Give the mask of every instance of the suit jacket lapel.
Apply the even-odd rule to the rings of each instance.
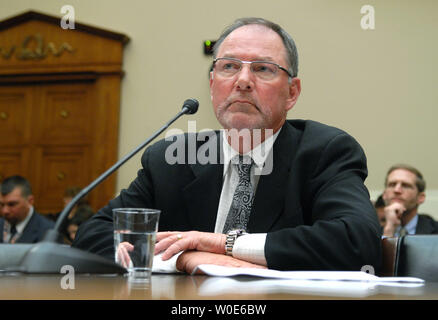
[[[418,215],[418,220],[416,228],[415,234],[431,234],[434,232],[433,227],[429,222],[428,219],[426,219],[420,215]]]
[[[216,152],[212,158],[213,163],[205,164],[201,164],[198,159],[195,164],[189,165],[195,177],[193,181],[184,188],[183,193],[184,198],[189,220],[193,230],[214,232],[215,225],[222,185],[223,177],[223,163],[219,160],[223,159],[222,153],[220,133],[217,132],[211,135],[207,142],[201,144],[205,149],[201,152],[207,152],[207,156],[211,150]],[[199,145],[197,150],[200,150]]]
[[[298,144],[297,135],[293,133],[295,129],[286,122],[278,136],[271,151],[273,154],[273,160],[272,173],[261,176],[257,188],[251,214],[248,225],[248,231],[252,233],[259,232],[267,232],[270,230],[280,214],[282,213],[285,201],[285,192],[289,178],[289,172]]]

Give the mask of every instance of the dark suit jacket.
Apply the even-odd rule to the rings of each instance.
[[[267,233],[265,254],[269,268],[287,270],[360,270],[363,265],[372,265],[376,269],[380,267],[381,253],[380,241],[381,233],[378,221],[367,190],[363,182],[367,175],[366,158],[362,149],[353,138],[341,130],[312,121],[289,120],[284,125],[274,144],[273,151],[274,168],[271,174],[260,177],[248,225],[249,233]],[[142,168],[133,182],[105,207],[80,227],[73,245],[113,259],[114,255],[113,240],[112,209],[119,207],[140,207],[161,209],[159,230],[193,230],[213,232],[215,225],[223,178],[223,165],[194,163],[170,164],[166,162],[165,153],[178,150],[187,152],[195,138],[197,152],[219,160],[221,155],[221,135],[215,131],[202,137],[198,134],[176,136],[174,141],[161,140],[147,149],[142,157]],[[216,149],[217,156],[212,155]]]
[[[46,232],[54,227],[54,222],[46,218],[34,211],[33,215],[24,229],[22,233],[15,243],[36,243],[42,240]],[[4,219],[0,217],[0,229],[2,233],[3,231],[4,223]],[[0,242],[4,241],[1,236]]]
[[[415,234],[438,234],[438,222],[428,215],[424,214],[418,214],[418,220],[416,229]]]

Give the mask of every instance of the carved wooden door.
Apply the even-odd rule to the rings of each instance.
[[[32,185],[35,197],[35,206],[38,211],[44,213],[52,213],[60,211],[63,207],[62,198],[65,188],[71,186],[84,187],[112,165],[117,159],[119,111],[122,49],[128,38],[123,35],[77,23],[76,30],[65,31],[59,27],[59,18],[33,12],[29,12],[0,22],[0,181],[10,175],[20,174],[28,178]],[[110,178],[90,194],[91,205],[96,210],[103,206],[114,196],[115,186],[115,175]]]

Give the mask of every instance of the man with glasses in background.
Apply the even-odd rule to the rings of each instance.
[[[301,91],[301,84],[298,76],[298,55],[293,39],[277,24],[258,18],[245,18],[237,20],[222,33],[214,48],[214,60],[210,75],[210,89],[214,113],[224,129],[210,134],[207,139],[197,139],[197,151],[216,141],[220,162],[169,164],[164,155],[171,142],[162,140],[147,149],[142,158],[142,168],[133,182],[96,215],[80,227],[73,245],[114,259],[112,208],[133,207],[156,208],[162,210],[157,238],[155,266],[158,261],[174,261],[178,270],[191,273],[197,265],[205,263],[237,267],[253,267],[286,270],[360,270],[363,265],[371,265],[378,269],[381,257],[381,231],[364,182],[367,175],[366,158],[360,145],[344,131],[312,121],[286,120],[287,113],[296,103]],[[189,150],[185,136],[183,150]]]
[[[426,183],[420,171],[412,166],[405,164],[398,164],[391,167],[388,171],[385,180],[385,189],[383,194],[383,198],[386,206],[384,207],[385,223],[383,226],[383,236],[388,237],[397,237],[412,234],[438,234],[438,222],[428,215],[418,213],[418,208],[425,200],[426,196],[425,191]]]

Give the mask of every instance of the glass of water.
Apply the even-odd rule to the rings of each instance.
[[[117,208],[113,210],[114,232],[115,258],[116,262],[128,270],[129,280],[135,282],[145,282],[150,281],[156,236],[160,214],[161,210],[141,208]]]

